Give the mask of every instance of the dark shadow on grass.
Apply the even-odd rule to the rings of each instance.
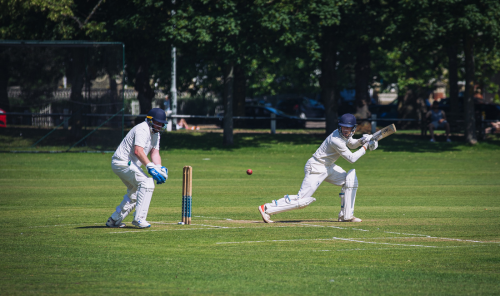
[[[76,227],[76,229],[85,229],[100,228],[104,228],[115,229],[117,228],[112,228],[104,225],[102,226],[90,226]]]
[[[8,127],[6,128],[0,128],[0,150],[12,150],[33,149],[46,150],[55,147],[60,147],[58,150],[64,151],[81,140],[86,135],[91,134],[74,148],[87,147],[85,150],[97,150],[102,151],[115,150],[121,142],[122,138],[121,129],[112,129],[104,127],[90,134],[95,127],[90,127],[83,129],[80,137],[76,138],[71,134],[71,130],[65,130],[60,128],[52,132],[52,128],[22,127]],[[35,144],[38,140],[42,140],[36,146],[36,148],[32,148],[31,145]]]
[[[161,149],[165,150],[178,149],[200,150],[205,151],[215,150],[230,151],[243,148],[259,148],[277,144],[292,145],[314,145],[319,147],[324,140],[326,136],[317,130],[296,131],[288,130],[286,134],[272,134],[259,131],[248,131],[234,134],[234,143],[231,147],[222,145],[223,133],[207,132],[173,132],[163,133],[161,137]],[[429,141],[429,136],[422,137],[418,134],[408,134],[403,131],[381,140],[378,151],[410,152],[421,153],[428,152],[461,151],[465,144],[463,136],[451,136],[452,143],[447,143],[443,134],[436,137],[437,142],[433,143]],[[18,148],[27,148],[48,133],[51,129],[25,128],[2,128],[0,132],[0,150],[24,150]],[[121,141],[121,131],[106,129],[95,133],[75,148],[87,150],[114,151]],[[64,151],[77,141],[71,139],[70,131],[57,130],[39,144],[35,150],[46,150],[45,146],[51,146],[47,149],[54,149]],[[479,142],[478,146],[487,149],[500,149],[500,135],[489,135],[487,139]],[[91,129],[83,131],[83,135],[89,133]],[[355,138],[362,137],[358,133]],[[16,147],[22,145],[27,147]]]
[[[282,134],[240,133],[234,135],[234,145],[229,147],[222,145],[222,133],[174,133],[163,134],[161,145],[161,149],[180,149],[203,150],[210,150],[214,149],[230,151],[236,149],[252,147],[257,148],[278,144],[293,145],[301,145],[312,144],[319,147],[326,137],[325,135],[316,133],[310,134]],[[428,152],[461,151],[465,145],[463,137],[455,136],[451,136],[452,143],[447,142],[445,137],[440,135],[436,137],[437,142],[430,142],[429,136],[423,137],[418,134],[405,134],[404,132],[400,134],[395,134],[380,141],[378,150],[386,151],[423,153]],[[480,142],[479,146],[489,149],[500,149],[500,138],[496,137],[491,137]],[[361,137],[361,135],[356,135],[355,138]]]
[[[324,140],[326,136],[319,134],[274,134],[276,135],[259,133],[240,133],[234,134],[234,144],[231,146],[226,146],[222,145],[223,137],[222,133],[177,133],[173,132],[171,133],[163,134],[160,143],[161,149],[179,149],[202,150],[208,151],[213,149],[229,151],[242,148],[257,148],[272,144],[276,144],[280,143],[285,144],[294,145],[315,144],[319,146]]]
[[[378,150],[397,152],[411,152],[418,153],[452,151],[461,151],[464,145],[466,145],[464,141],[464,137],[452,136],[450,138],[452,142],[446,142],[446,138],[443,136],[436,136],[436,142],[430,142],[430,136],[424,137],[419,135],[403,134],[395,134],[380,141]],[[487,149],[500,149],[500,140],[497,138],[489,138],[485,140],[480,141],[478,145]]]
[[[274,221],[274,223],[342,223],[344,222],[339,222],[336,220],[283,220],[281,221]]]

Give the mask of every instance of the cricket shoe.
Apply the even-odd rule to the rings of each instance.
[[[347,220],[344,219],[344,216],[340,216],[338,219],[338,222],[362,222],[362,219],[358,218],[353,216],[351,219]]]
[[[142,220],[136,221],[135,220],[133,221],[132,222],[133,225],[138,227],[141,228],[147,228],[151,226],[151,224],[150,224],[146,221],[140,221]]]
[[[275,222],[270,219],[270,215],[266,213],[265,212],[265,205],[261,205],[260,207],[259,205],[259,211],[261,215],[264,222],[267,223],[272,223]]]
[[[120,222],[120,223],[117,224],[115,220],[114,221],[111,217],[107,219],[106,226],[113,228],[123,228],[127,226],[125,224]]]

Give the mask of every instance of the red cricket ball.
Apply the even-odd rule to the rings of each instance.
[[[250,169],[249,169],[246,171],[248,175],[250,175],[254,172]]]

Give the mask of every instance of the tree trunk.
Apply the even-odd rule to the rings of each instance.
[[[398,111],[400,118],[405,119],[418,119],[418,113],[420,109],[417,103],[418,101],[417,99],[421,90],[417,87],[415,88],[407,88],[404,96],[398,95]],[[411,127],[412,123],[408,121],[401,121],[397,123],[403,128],[401,129],[406,129]]]
[[[368,118],[370,115],[368,109],[368,105],[370,102],[369,90],[370,68],[370,52],[369,48],[367,44],[362,44],[357,47],[356,52],[355,79],[355,97],[357,110],[356,113],[356,118],[361,119]]]
[[[475,118],[474,101],[474,84],[475,86],[474,78],[475,74],[474,71],[473,40],[471,36],[466,33],[464,37],[464,42],[465,64],[466,64],[465,71],[466,80],[465,83],[464,106],[465,130],[465,138],[466,142],[473,145],[477,143],[476,126]]]
[[[449,98],[451,107],[450,110],[450,114],[446,114],[449,121],[456,121],[458,116],[459,110],[459,100],[458,96],[459,92],[458,83],[458,77],[457,46],[455,43],[450,43],[447,49],[448,53],[449,63],[448,69],[449,73],[449,87],[450,85],[449,94]]]
[[[114,114],[115,113],[122,108],[121,100],[119,96],[118,95],[118,86],[112,72],[108,70],[107,73],[109,78],[110,98],[110,99],[113,104],[110,109],[110,113]]]
[[[244,69],[241,65],[236,64],[234,67],[234,93],[233,116],[245,116],[245,109],[246,87],[246,77]]]
[[[11,111],[10,110],[10,102],[8,96],[8,83],[10,74],[9,73],[9,66],[7,61],[5,60],[0,60],[1,66],[2,64],[2,69],[0,72],[0,108],[7,112]]]
[[[327,27],[323,29],[323,36],[321,52],[321,76],[320,80],[321,92],[321,97],[325,107],[326,129],[325,131],[327,135],[331,134],[337,127],[338,121],[338,100],[336,97],[336,61],[337,63],[336,45],[333,27]]]
[[[71,83],[71,92],[70,99],[72,108],[71,127],[71,134],[74,141],[78,140],[82,138],[82,134],[83,118],[82,114],[84,111],[83,99],[82,91],[84,86],[85,66],[85,60],[86,48],[75,48],[72,52],[71,61],[70,59],[69,65],[68,78]]]
[[[234,73],[234,67],[232,62],[225,65],[224,82],[224,108],[223,145],[228,146],[233,146],[233,95]]]
[[[8,83],[10,76],[10,71],[11,65],[9,57],[9,49],[4,49],[0,51],[0,70],[1,68],[0,75],[0,108],[7,112],[11,111],[10,110],[10,102],[8,96]]]
[[[140,110],[140,114],[147,114],[152,108],[152,100],[155,94],[153,89],[151,87],[150,83],[149,66],[148,61],[144,58],[140,58],[138,64],[135,80],[135,89],[138,93],[137,99],[138,98]],[[136,118],[136,124],[137,124],[144,120],[143,118]]]

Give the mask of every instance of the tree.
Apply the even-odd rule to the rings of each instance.
[[[321,88],[322,100],[325,106],[326,126],[326,133],[329,134],[336,128],[337,122],[337,102],[338,100],[336,86],[336,61],[338,37],[336,33],[341,18],[339,10],[341,6],[350,5],[352,1],[338,1],[332,0],[312,1],[307,1],[289,0],[291,1],[266,2],[269,4],[264,5],[263,1],[258,3],[262,4],[260,12],[262,25],[276,35],[282,46],[299,48],[304,47],[310,59],[317,63],[317,68],[321,69],[320,84]]]
[[[103,0],[99,0],[91,3],[87,2],[80,2],[76,3],[71,0],[52,1],[34,0],[23,0],[19,1],[9,0],[1,0],[0,5],[0,35],[2,39],[21,40],[50,40],[71,39],[84,40],[93,35],[102,31],[103,23],[91,19],[93,15]],[[72,101],[77,103],[73,104],[72,131],[73,137],[81,138],[82,117],[78,111],[81,107],[78,103],[82,102],[81,94],[84,76],[84,67],[76,64],[81,64],[82,56],[72,56],[74,63],[70,66],[69,75],[72,87]],[[0,78],[0,104],[9,111],[10,108],[6,90],[9,81],[15,73],[12,67],[13,59],[5,58],[5,50],[0,56],[6,63],[7,69]],[[81,21],[76,15],[86,15],[85,21]],[[42,59],[37,62],[50,62],[50,59]],[[81,50],[74,50],[73,54],[84,52]],[[23,93],[30,88],[24,87]]]
[[[419,42],[427,40],[433,41],[442,47],[434,46],[438,51],[447,52],[449,62],[450,80],[450,86],[453,112],[456,112],[458,107],[456,86],[455,82],[457,45],[460,45],[465,57],[465,82],[466,88],[464,99],[465,139],[468,143],[473,144],[477,143],[474,100],[474,89],[476,84],[475,73],[478,68],[474,61],[476,51],[493,52],[498,49],[500,38],[500,24],[498,20],[500,16],[500,3],[494,0],[462,1],[449,0],[429,1],[422,0],[409,3],[405,1],[400,1],[401,6],[412,11],[418,11],[417,15],[418,23],[422,25],[417,27],[417,31],[424,32],[424,38],[418,38]],[[409,14],[409,10],[403,13]]]

